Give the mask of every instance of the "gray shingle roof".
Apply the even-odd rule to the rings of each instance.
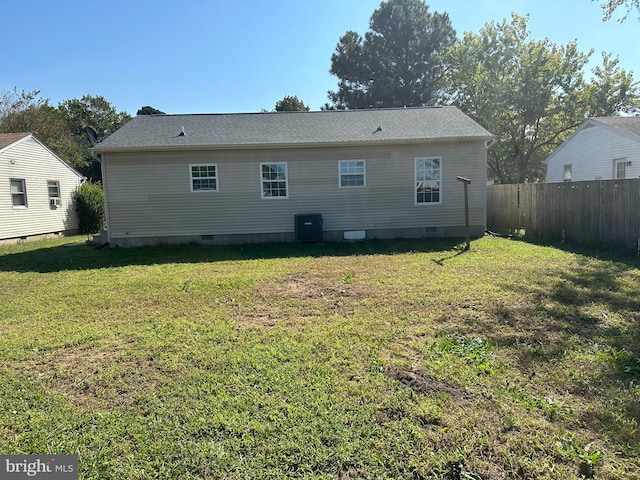
[[[593,120],[624,131],[638,136],[640,137],[640,117],[595,117],[591,120]]]
[[[421,107],[384,109],[305,112],[282,112],[235,114],[207,114],[138,116],[94,147],[96,152],[139,150],[162,150],[178,148],[209,148],[301,146],[344,144],[360,144],[426,141],[440,139],[450,140],[465,139],[491,139],[490,133],[455,107]],[[179,135],[184,128],[185,136]]]

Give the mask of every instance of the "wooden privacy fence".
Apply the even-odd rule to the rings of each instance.
[[[527,236],[534,236],[569,240],[582,243],[638,251],[640,247],[640,179],[626,179],[622,180],[601,180],[576,182],[498,185],[489,186],[487,192],[487,229],[496,231],[524,229]]]

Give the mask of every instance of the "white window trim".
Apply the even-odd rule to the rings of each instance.
[[[27,193],[26,179],[22,178],[10,178],[9,183],[9,189],[11,197],[11,204],[13,209],[27,209],[29,203]],[[23,192],[20,194],[24,195],[25,205],[15,205],[13,201],[13,197],[14,193],[11,190],[11,182],[15,182],[13,181],[18,181],[22,182]]]
[[[568,182],[569,182],[573,181],[572,168],[572,164],[567,164],[563,165],[563,181]],[[567,169],[568,167],[569,178],[566,178],[567,174]]]
[[[47,194],[49,199],[61,199],[61,197],[60,182],[57,180],[47,180]],[[51,196],[49,193],[49,184],[54,182],[57,186],[57,196]]]
[[[366,160],[362,159],[355,160],[340,160],[338,163],[338,182],[339,188],[344,188],[348,189],[357,188],[362,188],[366,187]],[[349,163],[356,163],[361,161],[363,165],[363,185],[342,185],[342,164]]]
[[[202,193],[207,193],[218,192],[220,187],[219,172],[218,164],[214,163],[199,163],[195,164],[189,164],[189,173],[190,191],[197,194]],[[215,167],[215,177],[205,177],[209,179],[215,178],[216,182],[216,189],[204,189],[194,190],[193,185],[193,180],[194,180],[192,167],[200,167],[205,166],[207,167],[211,166]]]
[[[617,158],[613,160],[613,174],[612,178],[615,179],[623,179],[628,178],[627,175],[627,166],[628,162],[626,157],[624,158]],[[619,177],[617,176],[618,170],[618,164],[620,164],[621,163],[625,164],[624,165],[625,175],[624,177]]]
[[[284,200],[289,199],[289,185],[288,162],[260,162],[259,169],[260,190],[261,198],[264,200]],[[264,181],[262,174],[262,170],[264,165],[284,165],[285,177],[285,182],[286,196],[264,196]]]
[[[415,206],[424,206],[441,205],[443,198],[443,163],[442,156],[425,156],[421,157],[414,157],[414,166],[413,185],[412,192]],[[417,197],[417,164],[419,160],[424,160],[426,159],[432,159],[439,160],[440,164],[440,179],[439,202],[418,202]]]

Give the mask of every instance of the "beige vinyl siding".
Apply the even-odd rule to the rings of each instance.
[[[72,193],[80,183],[80,178],[47,149],[32,138],[27,138],[0,153],[0,239],[16,238],[78,229],[78,221],[72,205]],[[25,179],[28,208],[13,208],[10,190],[10,179]],[[50,209],[47,181],[59,181],[61,206]]]
[[[606,180],[614,178],[614,160],[624,158],[632,163],[626,169],[626,178],[637,178],[640,174],[640,142],[632,139],[626,134],[597,125],[581,129],[557,150],[547,162],[546,182],[564,182],[564,165],[571,165],[572,181],[582,181],[600,179]]]
[[[103,154],[103,166],[106,183],[109,234],[111,238],[272,233],[293,232],[295,214],[322,213],[325,231],[389,229],[455,226],[464,225],[464,210],[463,187],[456,179],[457,174],[473,179],[470,188],[471,224],[485,226],[486,149],[483,140],[463,143],[431,143],[419,145],[362,147],[174,152],[167,153]],[[442,158],[442,205],[415,205],[415,157],[437,156]],[[260,162],[287,162],[289,199],[261,199]],[[214,163],[218,166],[218,192],[190,192],[189,164]],[[366,187],[340,189],[338,161],[355,159],[366,161]]]

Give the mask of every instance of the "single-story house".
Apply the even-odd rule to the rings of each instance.
[[[9,133],[0,135],[0,198],[0,241],[10,241],[54,233],[76,233],[78,229],[78,220],[73,207],[72,193],[84,180],[83,176],[72,168],[31,133]]]
[[[564,142],[545,161],[547,169],[546,182],[580,181],[636,178],[640,176],[640,117],[596,117],[588,119]]]
[[[107,239],[112,246],[133,246],[159,243],[202,242],[215,244],[302,241],[441,236],[465,236],[464,186],[455,177],[469,178],[470,234],[481,237],[485,229],[486,207],[487,147],[492,134],[454,107],[420,107],[364,110],[233,114],[145,115],[133,119],[93,148],[101,158],[106,207]]]

